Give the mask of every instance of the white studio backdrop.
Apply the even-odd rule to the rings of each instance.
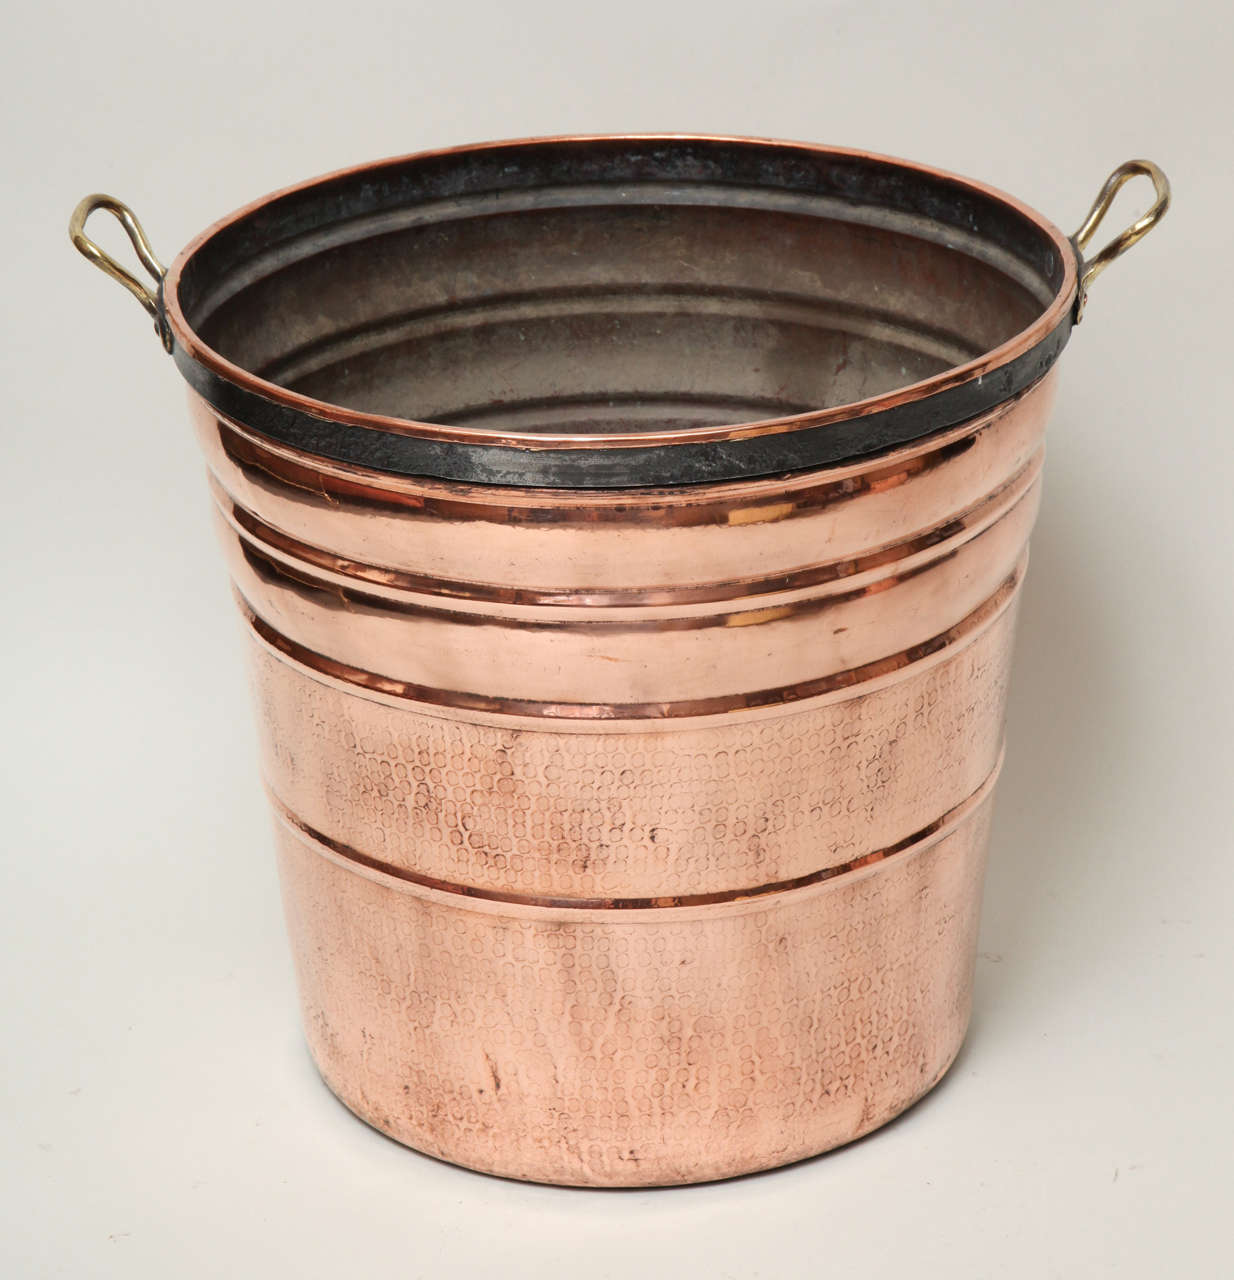
[[[1231,711],[1234,360],[1230,359],[1231,23],[1225,5],[1006,3],[525,4],[83,5],[54,0],[22,12],[1,52],[5,129],[4,543],[6,550],[3,951],[5,1120],[0,1271],[11,1276],[408,1275],[1122,1277],[1222,1275],[1231,1136]],[[939,1090],[893,1125],[851,1148],[769,1175],[667,1192],[576,1192],[486,1179],[405,1151],[352,1119],[319,1084],[302,1045],[252,736],[241,643],[178,378],[138,309],[70,250],[64,225],[79,196],[104,189],[133,205],[165,260],[207,223],[272,187],[379,156],[508,135],[668,129],[793,137],[901,155],[993,182],[1073,230],[1109,169],[1133,155],[1156,159],[1173,179],[1176,203],[1161,228],[1102,277],[1065,357],[1020,632],[986,898],[973,1029],[959,1061]],[[1111,227],[1146,208],[1147,183],[1120,198]]]

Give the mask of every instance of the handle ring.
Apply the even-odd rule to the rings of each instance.
[[[1089,289],[1093,281],[1106,267],[1149,232],[1161,219],[1169,208],[1171,196],[1170,184],[1164,172],[1152,161],[1135,159],[1123,163],[1108,176],[1080,228],[1070,237],[1080,263],[1080,268],[1073,322],[1078,323],[1083,315]],[[1135,176],[1147,176],[1153,183],[1156,194],[1155,202],[1144,215],[1113,238],[1089,260],[1083,255],[1122,186]]]
[[[131,209],[122,202],[106,194],[97,193],[84,197],[75,208],[69,223],[69,233],[73,244],[84,257],[122,285],[137,299],[152,318],[165,350],[171,352],[173,348],[172,334],[163,311],[161,299],[161,286],[166,270],[154,251],[140,223]],[[140,261],[157,285],[155,292],[114,259],[86,234],[85,225],[90,215],[100,209],[110,213],[121,223]]]

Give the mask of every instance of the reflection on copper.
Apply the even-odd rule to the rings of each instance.
[[[631,720],[663,720],[724,714],[731,711],[804,702],[867,683],[914,665],[969,637],[991,621],[1011,603],[1024,571],[1021,563],[988,600],[954,626],[911,647],[872,662],[790,686],[756,690],[736,695],[676,702],[636,703],[553,703],[483,695],[463,691],[417,685],[344,664],[291,641],[255,614],[243,596],[236,592],[237,603],[256,636],[269,647],[306,668],[359,688],[410,701],[499,715],[600,721]]]
[[[967,511],[912,538],[852,558],[820,564],[789,573],[695,586],[680,586],[657,589],[633,588],[610,590],[533,589],[448,579],[359,562],[301,541],[260,520],[248,510],[231,501],[217,479],[211,477],[211,487],[223,517],[241,534],[250,536],[262,547],[279,553],[279,563],[288,566],[300,563],[360,582],[406,592],[498,604],[585,606],[590,608],[652,606],[748,599],[764,594],[793,592],[826,584],[909,559],[933,547],[974,535],[1018,500],[1040,472],[1042,456],[1036,453],[1003,485]],[[753,523],[738,507],[729,513],[731,526]],[[895,473],[895,484],[902,483],[910,473],[904,469]],[[248,553],[272,564],[270,556],[256,550]],[[302,575],[298,579],[311,587],[312,580]],[[361,602],[363,597],[357,594],[346,597]],[[892,487],[886,483],[871,489]]]

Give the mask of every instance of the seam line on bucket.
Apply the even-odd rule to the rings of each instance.
[[[573,703],[499,697],[420,685],[370,672],[330,658],[287,637],[258,616],[238,588],[232,584],[240,610],[258,638],[270,649],[308,670],[349,685],[410,701],[471,711],[540,719],[600,722],[622,720],[655,720],[714,715],[730,711],[789,704],[849,688],[914,664],[965,638],[993,619],[1010,603],[1023,576],[1026,557],[1022,557],[1014,570],[987,600],[949,629],[912,647],[856,667],[792,685],[743,693],[673,702],[607,704]]]
[[[904,855],[944,837],[970,816],[992,791],[1003,762],[1002,750],[992,771],[974,792],[935,820],[897,842],[841,864],[804,875],[759,886],[708,893],[634,898],[572,898],[520,894],[445,881],[377,859],[322,833],[298,818],[266,784],[266,791],[277,818],[295,833],[333,855],[334,859],[426,890],[514,906],[574,910],[659,910],[709,906],[753,900],[812,887]]]
[[[509,630],[591,635],[623,635],[724,629],[828,611],[914,580],[955,558],[966,544],[946,548],[933,557],[860,586],[753,609],[728,608],[712,613],[658,616],[648,618],[612,617],[530,618],[507,613],[496,619],[490,614],[380,596],[351,585],[341,586],[260,550],[247,540],[240,539],[239,553],[251,572],[263,583],[290,587],[300,596],[310,596],[331,611],[370,616],[394,615],[443,622],[457,627],[499,625]]]

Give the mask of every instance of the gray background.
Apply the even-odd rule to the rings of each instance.
[[[1233,363],[1230,351],[1231,33],[1227,6],[1057,3],[468,4],[107,4],[26,7],[0,53],[6,134],[4,221],[4,650],[3,1137],[0,1272],[22,1276],[408,1275],[817,1276],[1211,1276],[1225,1272],[1231,1129],[1231,514]],[[536,133],[664,129],[775,135],[864,147],[940,165],[1003,186],[1073,230],[1109,168],[1142,153],[1174,178],[1175,207],[1162,227],[1101,279],[1066,357],[1024,607],[969,1041],[951,1075],[926,1101],[870,1140],[794,1168],[725,1184],[652,1193],[562,1191],[477,1176],[405,1151],[349,1117],[318,1081],[302,1047],[254,751],[241,647],[178,377],[134,302],[70,251],[64,225],[79,195],[102,188],[133,204],[166,259],[208,222],[266,190],[342,165],[425,147]],[[1120,199],[1115,226],[1148,206],[1147,183]]]

